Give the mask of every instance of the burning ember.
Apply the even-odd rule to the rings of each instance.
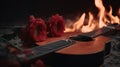
[[[71,28],[67,25],[66,24],[66,28],[64,32],[77,32],[75,31],[80,32],[89,32],[99,28],[101,28],[105,26],[107,26],[107,24],[111,24],[116,23],[120,24],[120,18],[118,17],[120,15],[120,10],[119,8],[118,15],[118,16],[114,16],[112,14],[112,8],[110,5],[110,10],[111,11],[107,12],[103,4],[102,0],[94,0],[95,5],[98,9],[99,10],[98,17],[97,16],[98,20],[94,18],[93,14],[90,12],[89,11],[89,16],[88,23],[89,24],[85,25],[84,24],[86,13],[83,13],[79,19],[75,22],[72,24],[71,23],[72,28]]]

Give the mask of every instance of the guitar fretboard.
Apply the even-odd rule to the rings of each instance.
[[[44,46],[39,46],[31,48],[31,49],[34,53],[30,55],[27,56],[28,61],[29,60],[34,59],[47,54],[58,50],[66,47],[74,44],[75,42],[75,41],[67,39],[65,40],[61,40],[47,44]]]

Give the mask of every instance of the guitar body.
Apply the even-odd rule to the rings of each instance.
[[[45,63],[54,67],[97,67],[101,65],[102,63],[103,65],[104,59],[105,43],[107,43],[110,39],[110,38],[103,36],[99,36],[95,38],[94,37],[93,41],[76,41],[76,43],[70,46],[59,50],[48,56],[47,58],[43,59],[43,60]],[[76,32],[72,33],[65,33],[64,36],[57,38],[49,38],[45,41],[43,42],[39,42],[36,44],[43,46],[45,44],[56,41],[56,40],[67,39],[67,38],[76,34],[80,34],[80,32]]]

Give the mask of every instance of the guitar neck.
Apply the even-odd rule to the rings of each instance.
[[[75,41],[67,39],[63,40],[61,40],[47,44],[44,46],[37,46],[30,49],[30,50],[34,53],[29,55],[23,54],[27,56],[25,57],[29,60],[35,59],[41,57],[42,56],[50,53],[64,48],[74,44],[75,42]],[[20,56],[19,55],[19,57],[20,57]]]

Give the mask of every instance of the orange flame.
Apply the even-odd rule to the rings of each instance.
[[[83,32],[88,32],[92,31],[96,28],[97,24],[93,23],[93,19],[94,19],[93,15],[89,12],[89,16],[88,25],[82,27],[81,30]]]
[[[95,30],[97,28],[101,28],[108,25],[106,24],[108,23],[112,23],[110,24],[116,23],[120,24],[120,17],[119,19],[120,15],[120,8],[118,11],[119,18],[118,16],[113,16],[112,13],[112,8],[110,5],[110,11],[108,12],[107,13],[103,4],[102,0],[94,0],[95,5],[99,10],[98,15],[98,19],[99,17],[98,21],[94,21],[97,19],[94,19],[94,17],[92,13],[90,12],[89,11],[89,16],[88,25],[84,25],[84,22],[86,14],[84,12],[79,19],[77,20],[79,21],[77,21],[72,24],[72,28],[66,27],[65,32],[77,32],[75,31],[81,32],[79,31],[84,32],[89,32]],[[109,16],[109,20],[108,18]]]
[[[80,31],[81,28],[85,19],[85,15],[87,14],[83,13],[81,17],[80,17],[78,21],[77,21],[73,24],[73,28],[66,28],[64,32],[69,32]]]
[[[106,14],[110,17],[111,21],[111,23],[118,23],[119,25],[120,21],[119,23],[120,20],[118,16],[113,16],[112,13],[112,7],[110,5],[110,9],[109,13]]]
[[[105,15],[105,7],[103,5],[102,0],[95,0],[95,5],[99,10],[99,15],[98,13],[99,21],[99,28],[102,28],[103,26],[107,26],[106,25],[103,20],[103,18]]]

